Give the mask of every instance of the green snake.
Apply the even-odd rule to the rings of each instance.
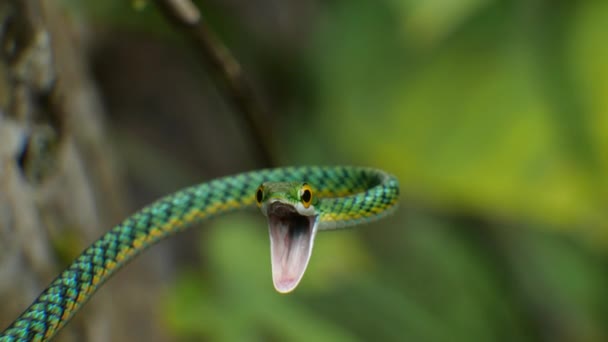
[[[109,231],[81,253],[0,336],[0,342],[15,341],[45,341],[51,339],[73,316],[111,275],[148,247],[172,234],[183,230],[193,223],[202,221],[223,213],[257,205],[268,220],[271,249],[271,261],[273,281],[276,290],[283,293],[292,291],[296,287],[303,275],[311,255],[315,234],[320,230],[334,229],[368,222],[384,216],[396,207],[399,191],[398,182],[395,177],[377,169],[356,167],[309,167],[305,166],[258,170],[217,179],[178,191],[159,200],[137,212]]]

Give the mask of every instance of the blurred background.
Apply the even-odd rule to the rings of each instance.
[[[264,218],[256,212],[229,215],[190,230],[150,250],[114,278],[103,291],[104,304],[129,315],[107,325],[113,340],[208,341],[346,341],[350,340],[413,341],[608,341],[608,48],[608,1],[380,0],[288,1],[196,0],[205,21],[239,61],[263,110],[261,130],[253,131],[191,39],[165,19],[158,7],[145,1],[62,1],[60,5],[99,97],[107,146],[121,182],[121,205],[110,224],[155,199],[180,188],[224,175],[269,166],[317,164],[348,164],[373,166],[395,174],[401,183],[401,208],[390,218],[350,230],[319,234],[307,273],[295,292],[286,296],[275,293],[271,283],[268,234]],[[59,258],[68,262],[93,240],[84,240],[72,247],[56,241]],[[147,276],[131,281],[126,274],[148,269]],[[114,290],[128,283],[138,285],[125,293]]]

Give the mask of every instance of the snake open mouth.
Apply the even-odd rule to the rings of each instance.
[[[316,216],[306,216],[299,214],[295,208],[291,205],[278,202],[270,203],[267,213],[268,218],[271,247],[271,259],[273,280],[275,288],[278,292],[285,293],[292,291],[298,284],[302,277],[305,271],[310,258],[316,231]]]

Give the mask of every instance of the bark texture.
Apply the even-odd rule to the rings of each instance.
[[[4,328],[26,308],[47,284],[84,248],[125,215],[122,182],[114,166],[104,131],[102,110],[96,90],[88,74],[81,41],[66,16],[55,2],[39,0],[11,0],[0,2],[0,301],[0,329]],[[149,291],[138,291],[147,278],[142,267],[133,269],[133,274],[110,284],[111,290],[98,293],[57,338],[63,341],[161,340],[148,313]],[[137,329],[137,320],[124,318],[138,314],[146,322],[147,329]]]

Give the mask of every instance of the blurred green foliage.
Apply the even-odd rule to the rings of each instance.
[[[401,28],[404,16],[413,15],[405,6],[401,15],[399,9],[370,2],[337,4],[322,23],[317,41],[314,70],[318,73],[320,112],[315,128],[332,143],[337,155],[367,156],[370,163],[383,165],[400,175],[406,189],[450,206],[467,207],[497,214],[531,218],[568,226],[600,224],[605,228],[606,164],[606,136],[608,109],[606,102],[607,53],[599,54],[608,29],[603,24],[589,25],[592,18],[599,24],[608,19],[608,7],[602,3],[545,5],[530,3],[509,4],[499,3],[474,14],[470,20],[451,32],[449,39],[421,44],[414,35],[419,30],[405,31]],[[348,129],[335,129],[343,123]]]
[[[352,231],[319,234],[309,269],[300,287],[288,297],[272,291],[268,243],[262,218],[235,216],[215,222],[201,244],[203,269],[186,270],[162,301],[166,326],[180,340],[246,341],[251,340],[291,340],[534,341],[608,341],[607,250],[608,137],[608,1],[383,0],[318,2],[309,35],[289,88],[299,91],[277,129],[282,161],[287,164],[366,164],[396,173],[402,185],[402,209],[391,218]],[[124,3],[113,20],[138,19],[153,32],[158,29],[153,9],[125,14]],[[231,45],[240,52],[263,40],[233,27],[229,34]],[[229,13],[205,13],[226,32]]]

